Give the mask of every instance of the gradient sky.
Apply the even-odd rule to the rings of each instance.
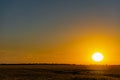
[[[120,0],[0,0],[0,63],[60,63],[81,64],[89,64],[93,63],[90,58],[91,58],[91,54],[97,51],[101,52],[105,55],[105,59],[104,61],[100,63],[107,64],[120,64]]]

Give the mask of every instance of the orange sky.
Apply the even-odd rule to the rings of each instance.
[[[57,63],[78,64],[120,64],[120,58],[119,60],[120,54],[120,26],[119,22],[120,12],[120,2],[115,0],[111,1],[107,0],[93,1],[88,0],[88,1],[67,1],[62,0],[58,1],[27,1],[29,0],[24,1],[24,0],[17,1],[11,0],[13,1],[1,1],[0,6],[1,11],[2,9],[2,13],[0,13],[0,17],[2,17],[2,20],[0,24],[3,27],[0,27],[0,63]],[[94,63],[96,62],[92,61],[91,57],[94,52],[99,52],[103,53],[104,57],[103,61],[99,63]]]

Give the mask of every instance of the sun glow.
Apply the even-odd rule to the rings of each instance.
[[[104,56],[101,54],[103,53],[97,52],[93,54],[92,57],[93,61],[97,62],[101,62],[103,60]]]

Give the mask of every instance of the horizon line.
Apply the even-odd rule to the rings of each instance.
[[[120,64],[76,64],[64,63],[0,63],[0,65],[97,65],[95,66],[99,65],[108,66],[116,65],[120,66]]]

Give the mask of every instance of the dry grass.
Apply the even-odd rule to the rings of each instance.
[[[0,80],[120,80],[120,66],[87,66],[77,65],[79,66],[75,65],[0,65]]]

